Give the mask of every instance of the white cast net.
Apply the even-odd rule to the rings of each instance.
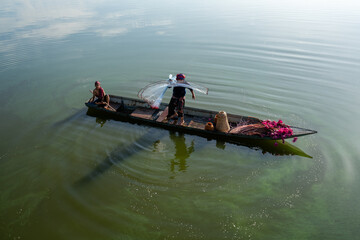
[[[149,103],[149,105],[153,108],[159,108],[160,105],[163,97],[165,93],[168,88],[177,87],[184,87],[204,94],[208,94],[208,88],[206,88],[196,84],[188,82],[184,83],[178,83],[175,78],[170,73],[169,80],[155,82],[150,84],[143,88],[138,92],[138,96],[139,98],[144,100]]]

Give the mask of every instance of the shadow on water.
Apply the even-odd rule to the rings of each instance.
[[[69,116],[61,120],[54,123],[53,124],[54,127],[56,127],[64,125],[75,121],[85,117],[89,116],[89,110],[85,107],[80,110],[78,110]],[[98,117],[99,116],[94,116],[96,119],[96,123],[97,123],[101,126],[99,127],[103,127],[106,122],[109,119]]]
[[[162,138],[166,136],[166,131],[157,129],[152,127],[148,132],[128,146],[120,146],[117,148],[88,174],[83,177],[76,182],[75,181],[75,186],[80,186],[85,185],[96,179],[99,176],[105,173],[110,168],[114,165],[118,164],[124,160],[146,149],[152,148],[155,153],[157,148],[160,143]],[[177,165],[180,171],[185,171],[187,167],[186,160],[195,149],[194,139],[193,141],[192,139],[191,146],[187,148],[184,134],[171,131],[168,131],[171,139],[175,146],[175,150],[174,157],[171,161],[171,171],[174,172]],[[198,144],[198,150],[204,147],[208,144],[203,142]]]
[[[166,132],[161,130],[152,128],[148,132],[138,139],[131,144],[126,146],[119,146],[107,157],[88,174],[83,177],[76,182],[75,185],[83,185],[88,183],[92,181],[107,171],[108,169],[126,159],[148,148],[153,147],[160,142],[160,139],[164,137]],[[99,124],[103,124],[103,122],[99,122],[96,120]]]
[[[166,136],[166,131],[158,128],[151,128],[148,132],[128,146],[119,146],[112,152],[88,174],[78,180],[75,184],[77,186],[85,185],[91,182],[104,173],[113,166],[145,149],[152,148],[154,152],[161,141],[161,139]],[[226,144],[234,144],[240,146],[244,146],[257,151],[261,151],[263,155],[267,153],[277,156],[294,155],[310,158],[313,158],[292,144],[285,142],[284,144],[279,141],[278,146],[274,145],[275,141],[267,140],[248,140],[240,142],[226,143],[222,141],[216,140],[216,147],[223,150],[226,150]],[[170,161],[170,168],[171,172],[175,173],[175,171],[184,172],[187,170],[188,166],[186,161],[195,150],[195,143],[193,139],[188,147],[186,144],[185,134],[172,131],[168,131],[170,139],[174,144],[175,149],[174,156]],[[208,144],[202,140],[197,144],[196,149],[199,150]],[[96,117],[96,122],[102,126],[103,126],[107,119]]]
[[[79,119],[84,117],[86,112],[87,112],[87,108],[83,107],[85,108],[81,108],[83,109],[77,111],[71,115],[67,117],[62,120],[58,121],[53,124],[54,127],[57,127]]]

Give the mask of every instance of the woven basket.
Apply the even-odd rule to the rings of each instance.
[[[222,111],[221,111],[217,114],[216,129],[217,131],[224,132],[228,132],[230,129],[226,112]]]

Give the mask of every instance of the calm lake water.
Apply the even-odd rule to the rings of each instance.
[[[0,183],[0,239],[279,239],[359,239],[360,213],[359,111],[360,97],[360,5],[358,1],[264,1],[86,1],[2,0],[0,8],[0,95],[3,100],[1,106]],[[95,81],[99,80],[107,93],[136,98],[138,90],[151,82],[165,80],[170,73],[174,74],[184,72],[188,80],[210,88],[209,95],[197,94],[196,102],[188,97],[187,106],[276,120],[281,119],[287,124],[317,130],[318,134],[300,138],[296,143],[289,142],[284,145],[243,145],[223,144],[192,135],[184,135],[150,127],[87,116],[85,104]],[[167,92],[164,102],[169,101],[171,92]]]

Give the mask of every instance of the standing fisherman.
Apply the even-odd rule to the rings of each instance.
[[[172,97],[169,103],[168,110],[168,114],[166,118],[165,118],[163,122],[167,122],[171,119],[176,118],[180,118],[180,122],[177,124],[182,125],[184,124],[184,114],[183,112],[185,104],[186,87],[178,86],[173,88],[173,92]],[[177,74],[176,78],[177,82],[178,83],[190,85],[189,83],[185,81],[185,75],[183,74]],[[195,101],[195,95],[193,90],[189,88],[190,91],[192,95],[192,97]]]

